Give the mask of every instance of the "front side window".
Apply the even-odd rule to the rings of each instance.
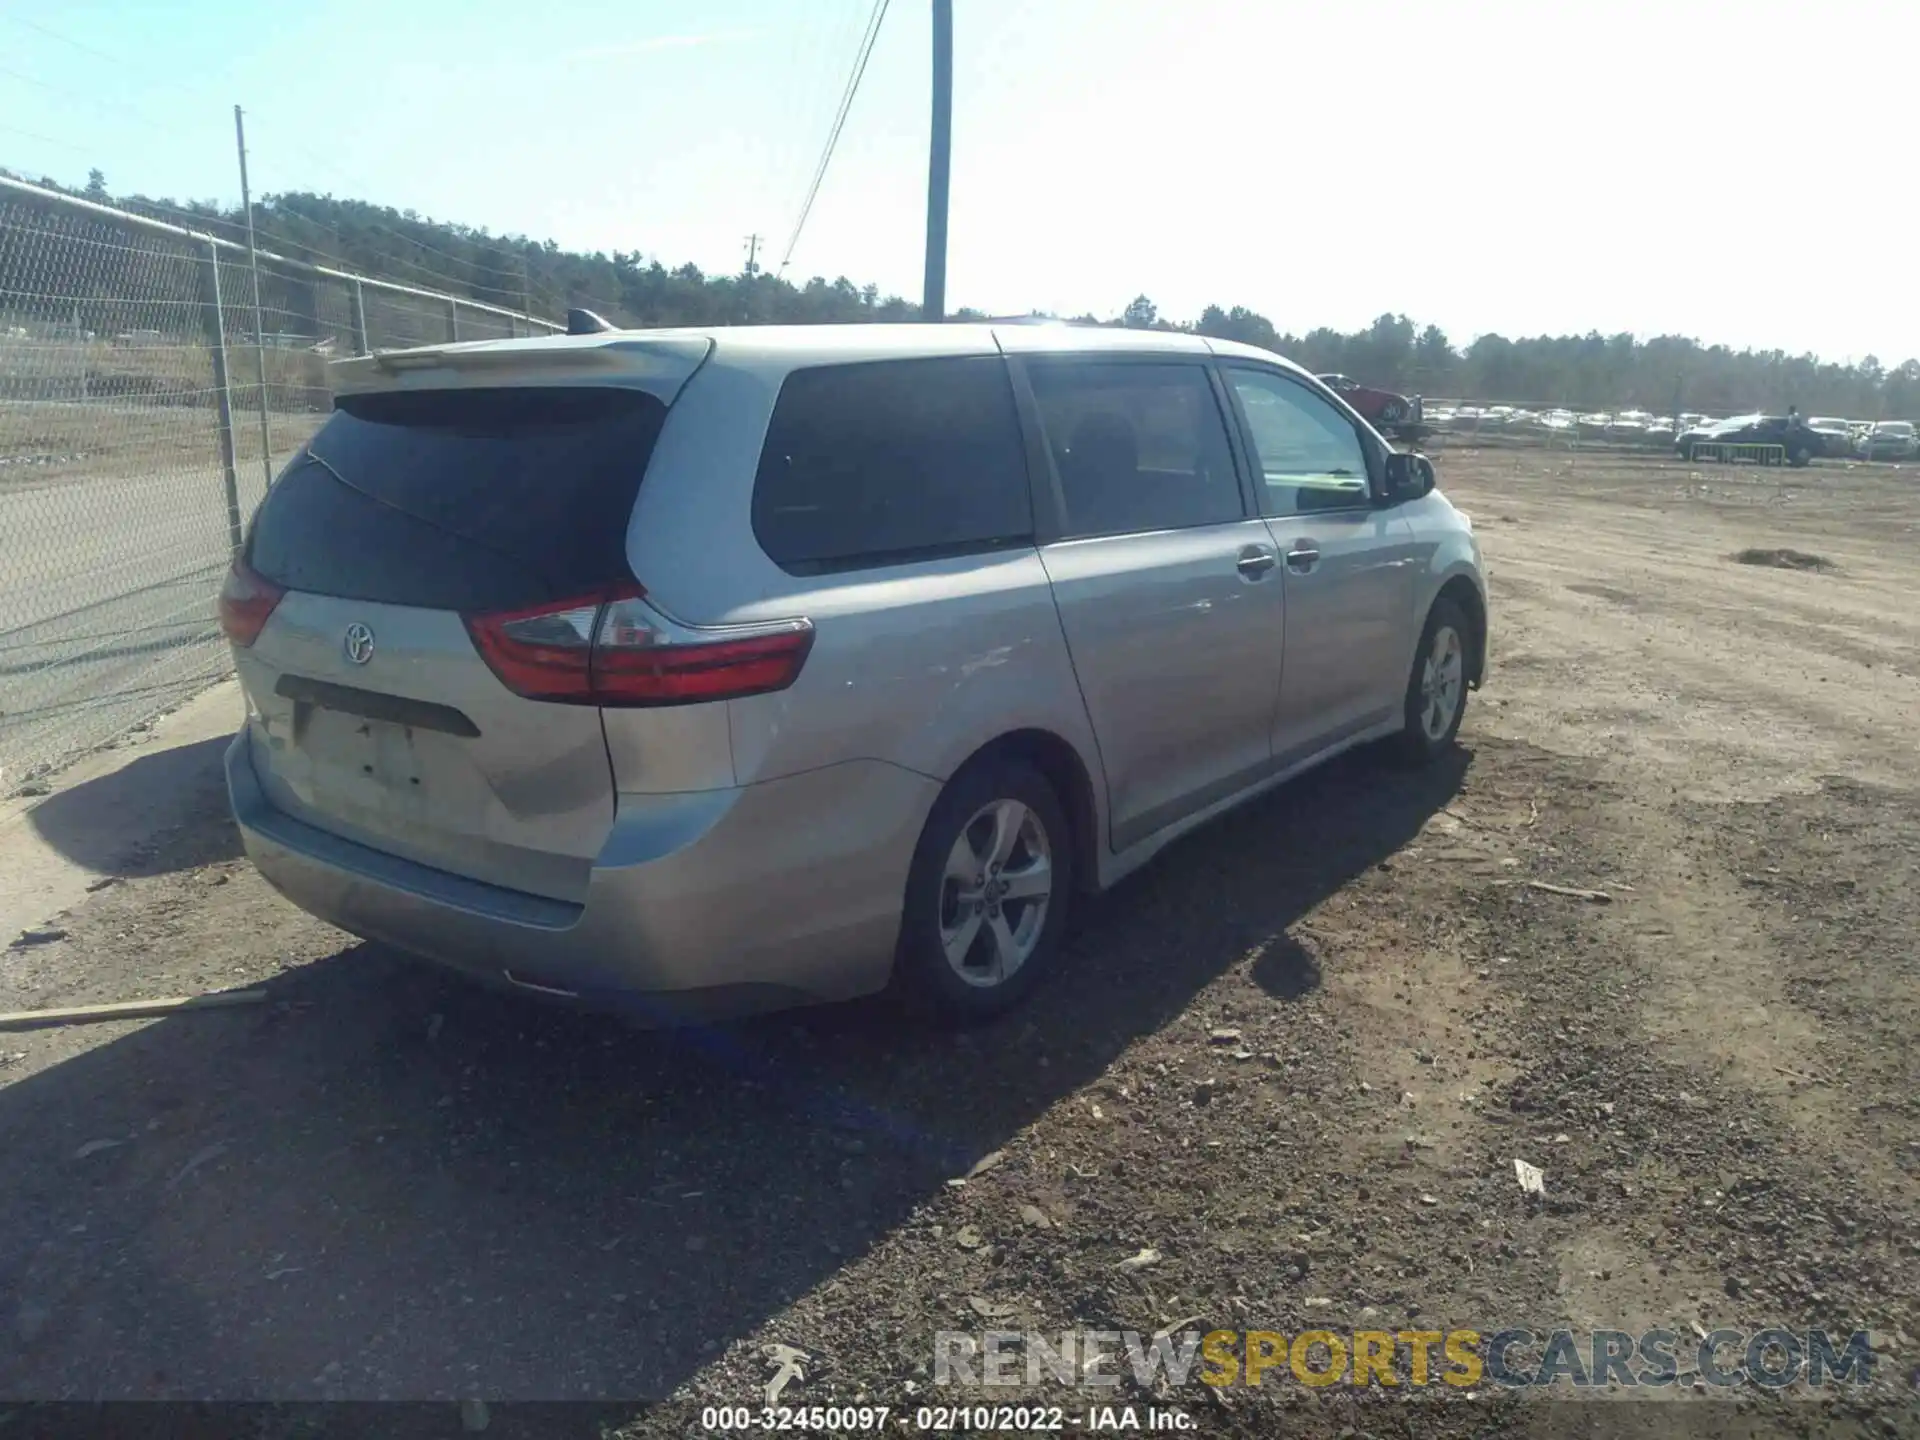
[[[1363,506],[1368,503],[1366,455],[1357,431],[1345,416],[1312,390],[1269,372],[1229,368],[1227,376],[1244,416],[1262,481],[1260,489],[1263,514],[1278,517]]]
[[[1029,543],[1034,529],[1024,446],[1005,362],[995,356],[863,363],[798,370],[786,377],[774,408],[756,477],[752,503],[753,533],[767,555],[790,573],[807,574],[900,563]]]
[[[1086,359],[1029,360],[1028,371],[1040,418],[1060,483],[1066,537],[1081,537],[1186,528],[1243,520],[1245,512],[1225,424],[1205,367],[1201,364],[1126,362]]]

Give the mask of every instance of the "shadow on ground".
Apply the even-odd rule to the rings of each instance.
[[[130,878],[176,872],[236,857],[242,852],[237,831],[225,817],[223,756],[232,736],[222,735],[141,755],[118,769],[57,792],[31,810],[26,820],[40,839],[72,863],[103,874]],[[162,824],[166,816],[195,816],[186,824]]]
[[[1084,916],[1062,973],[1013,1018],[957,1037],[913,1029],[873,1003],[707,1031],[660,1035],[492,995],[360,945],[286,975],[269,1007],[164,1020],[0,1089],[0,1395],[61,1397],[645,1399],[665,1396],[717,1353],[880,1241],[954,1176],[1100,1074],[1135,1038],[1167,1025],[1209,981],[1257,950],[1258,982],[1283,1006],[1318,984],[1318,970],[1286,931],[1309,908],[1406,842],[1459,789],[1471,757],[1412,776],[1353,755],[1184,841]]]

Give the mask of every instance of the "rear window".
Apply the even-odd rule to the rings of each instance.
[[[1122,362],[1049,358],[1030,361],[1027,371],[1060,482],[1066,537],[1080,537],[1192,527],[1242,520],[1245,511],[1223,418],[1205,367],[1199,364]]]
[[[255,518],[249,541],[249,562],[264,577],[290,589],[383,603],[465,611],[507,608],[569,598],[630,578],[624,554],[628,518],[666,410],[659,398],[615,387],[499,389],[375,394],[340,398],[334,413],[270,489]]]
[[[994,356],[867,363],[799,370],[787,376],[774,407],[751,499],[753,532],[765,553],[789,573],[810,574],[898,563],[1030,543],[1033,527],[1023,442],[1005,363]]]

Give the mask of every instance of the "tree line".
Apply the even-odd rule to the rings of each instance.
[[[1295,334],[1247,307],[1208,305],[1195,320],[1170,320],[1143,294],[1112,316],[1051,317],[1086,323],[1180,331],[1243,341],[1287,356],[1317,373],[1341,372],[1367,384],[1426,396],[1592,409],[1634,407],[1663,412],[1799,411],[1864,419],[1920,416],[1920,358],[1889,367],[1872,355],[1849,365],[1779,350],[1736,349],[1675,335],[1640,339],[1629,333],[1519,337],[1484,334],[1461,346],[1437,326],[1386,313],[1355,333],[1320,327]],[[899,322],[918,318],[917,303],[847,279],[816,276],[797,283],[755,267],[713,276],[690,264],[671,267],[639,251],[579,253],[542,242],[325,194],[290,192],[265,196],[253,208],[258,244],[269,251],[554,318],[573,305],[599,311],[618,324],[641,326],[770,323]],[[97,169],[80,195],[231,238],[244,238],[245,218],[236,207],[112,195]],[[963,309],[955,318],[986,318]]]

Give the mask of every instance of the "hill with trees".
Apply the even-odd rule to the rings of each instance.
[[[1772,410],[1871,418],[1920,416],[1920,359],[1888,367],[1873,355],[1851,365],[1775,350],[1738,350],[1677,335],[1640,339],[1629,333],[1508,338],[1486,333],[1461,346],[1439,328],[1387,313],[1357,333],[1318,328],[1298,334],[1243,306],[1208,305],[1194,320],[1169,320],[1142,294],[1113,317],[1066,316],[1079,322],[1184,331],[1238,340],[1277,351],[1319,373],[1336,372],[1409,393],[1591,409],[1633,406],[1665,412]],[[583,306],[634,326],[737,323],[895,322],[916,319],[918,304],[849,279],[815,276],[799,284],[758,269],[713,276],[688,263],[670,267],[639,251],[577,253],[521,235],[505,235],[332,195],[295,192],[264,196],[254,207],[258,243],[266,250],[555,318],[571,306]],[[89,198],[231,238],[244,238],[245,217],[234,207],[111,194],[97,169],[83,193]]]

